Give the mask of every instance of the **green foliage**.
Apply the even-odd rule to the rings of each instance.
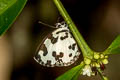
[[[120,35],[118,36],[117,37],[112,43],[105,51],[104,53],[107,54],[120,54]]]
[[[82,68],[81,67],[80,71],[79,70],[76,74],[71,80],[78,80],[79,76],[80,76],[80,72],[81,70],[82,72]]]
[[[81,64],[71,69],[56,79],[57,80],[76,80],[80,74],[81,71],[84,66],[84,65],[83,61]]]
[[[15,20],[18,15],[19,15],[21,11],[24,7],[26,2],[28,1],[26,0],[0,0],[0,35],[2,35],[10,26]]]

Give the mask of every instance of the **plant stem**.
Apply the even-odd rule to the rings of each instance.
[[[109,80],[106,76],[102,75],[102,71],[99,69],[97,69],[99,74],[102,79],[103,80]]]
[[[79,32],[74,23],[67,12],[64,7],[60,1],[61,0],[54,0],[54,2],[58,9],[61,14],[68,25],[77,42],[78,42],[79,47],[80,47],[84,57],[88,57],[88,58],[92,59],[93,55],[93,52],[89,47],[85,41],[82,36]]]

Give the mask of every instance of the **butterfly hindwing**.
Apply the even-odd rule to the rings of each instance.
[[[74,63],[78,58],[80,54],[80,51],[79,50],[76,42],[70,33],[69,29],[63,24],[64,25],[60,24],[60,27],[62,28],[58,28],[48,35],[41,45],[40,45],[39,49],[36,54],[34,58],[38,63],[44,66],[50,67],[59,66],[68,66]]]

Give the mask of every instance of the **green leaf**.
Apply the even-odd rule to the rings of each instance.
[[[117,37],[112,43],[105,51],[104,54],[120,54],[120,35],[118,36]]]
[[[82,68],[84,67],[84,63],[82,61],[81,64],[69,70],[69,71],[66,72],[67,72],[60,76],[56,80],[76,80],[72,78],[75,76],[77,80],[77,77],[79,75],[79,72],[81,72]],[[76,76],[77,75],[77,76]]]
[[[79,70],[76,74],[71,80],[78,80],[78,76],[79,77],[82,70],[80,72]]]
[[[20,13],[24,7],[27,1],[28,0],[0,0],[0,35],[2,35],[10,26],[15,20],[16,18]]]

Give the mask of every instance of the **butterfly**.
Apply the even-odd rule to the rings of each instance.
[[[59,67],[68,66],[74,63],[79,57],[79,56],[81,53],[75,40],[71,34],[67,24],[66,25],[65,21],[61,21],[63,22],[56,23],[56,29],[47,35],[42,42],[39,47],[39,48],[36,53],[34,57],[35,60],[40,64],[47,67],[53,67],[57,66]]]

